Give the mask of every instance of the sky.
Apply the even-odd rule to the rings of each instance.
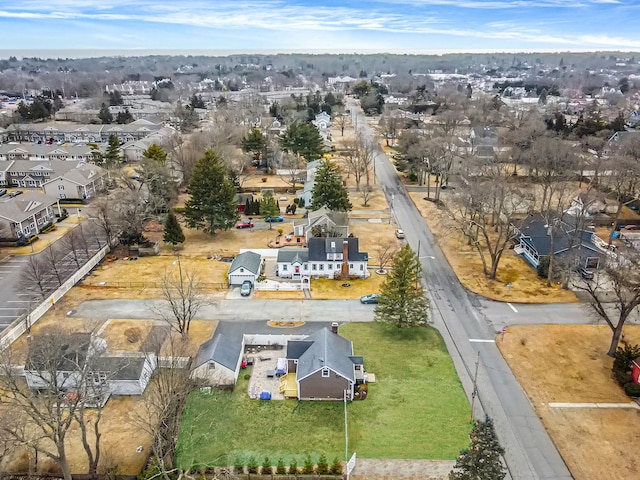
[[[480,0],[213,0],[0,0],[0,50],[32,50],[205,50],[349,52],[450,52],[640,50],[640,0]]]

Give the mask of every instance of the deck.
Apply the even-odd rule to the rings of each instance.
[[[290,373],[284,375],[280,377],[280,384],[279,391],[283,394],[285,398],[298,398],[298,392],[296,378],[296,373]]]

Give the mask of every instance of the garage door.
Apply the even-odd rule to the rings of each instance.
[[[253,284],[256,278],[252,275],[246,275],[232,274],[229,278],[231,286],[232,285],[240,285],[245,281],[249,281]]]

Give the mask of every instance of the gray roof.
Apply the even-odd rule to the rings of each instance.
[[[306,338],[304,342],[299,342],[297,346],[292,346],[291,354],[298,353],[297,379],[301,380],[322,368],[327,367],[344,377],[355,382],[354,363],[351,358],[353,354],[352,342],[327,328],[323,328]],[[303,343],[309,344],[305,350]],[[289,353],[289,346],[286,351]]]
[[[261,259],[261,255],[251,251],[247,251],[239,254],[235,257],[231,264],[229,268],[229,273],[232,273],[239,268],[243,268],[254,274],[258,274],[260,270]]]
[[[327,261],[327,253],[339,253],[343,251],[343,245],[344,241],[348,241],[348,261],[368,261],[368,253],[359,251],[359,242],[358,238],[352,237],[348,238],[330,237],[324,238],[314,237],[308,239],[309,261]]]
[[[109,373],[108,380],[139,380],[147,357],[141,355],[133,356],[110,356],[106,355],[95,360],[95,368]]]
[[[31,191],[10,199],[8,196],[0,197],[0,217],[17,223],[21,222],[33,215],[58,202],[58,198]]]
[[[296,262],[302,264],[308,262],[309,258],[308,248],[283,248],[278,251],[277,262],[288,263],[292,264]]]
[[[234,371],[242,352],[242,341],[237,341],[231,340],[222,334],[214,334],[214,336],[200,347],[196,356],[194,366],[197,367],[209,362],[213,361]]]

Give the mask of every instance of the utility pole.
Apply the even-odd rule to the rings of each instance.
[[[477,379],[478,369],[480,358],[480,351],[478,351],[477,361],[476,362],[475,367],[475,371],[473,381],[472,400],[471,405],[471,409],[469,421],[470,425],[473,421],[473,413],[475,401],[477,394]]]
[[[415,287],[417,291],[419,284],[419,273],[421,265],[420,260],[420,253],[421,245],[420,240],[418,240],[417,253],[416,275],[416,283]]]

